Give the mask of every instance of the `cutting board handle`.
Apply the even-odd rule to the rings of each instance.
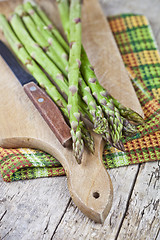
[[[104,143],[101,137],[94,135],[96,149],[95,150],[95,154],[93,155],[87,151],[85,151],[83,156],[81,165],[79,165],[74,161],[73,167],[70,167],[67,173],[68,183],[69,189],[73,200],[80,210],[87,216],[96,222],[103,223],[107,216],[110,210],[112,203],[113,193],[113,189],[111,181],[108,173],[105,168],[103,163],[102,158]]]
[[[72,148],[67,148],[63,147],[33,104],[25,93],[20,83],[15,78],[4,61],[0,57],[1,73],[1,78],[0,85],[1,93],[0,98],[1,102],[0,109],[0,146],[7,148],[27,147],[32,148],[39,149],[51,154],[59,160],[65,169],[68,181],[69,190],[74,202],[80,209],[84,213],[89,217],[97,222],[103,222],[111,206],[112,200],[112,185],[108,174],[102,162],[102,155],[104,143],[101,137],[93,133],[93,135],[95,142],[95,153],[94,155],[90,153],[85,149],[81,164],[78,164],[73,155]]]
[[[0,145],[4,147],[5,146],[12,148],[22,147],[39,148],[57,157],[58,160],[60,161],[64,168],[67,176],[70,194],[74,202],[81,211],[88,217],[96,222],[103,223],[108,214],[112,204],[113,193],[113,189],[111,181],[109,175],[106,170],[103,163],[102,158],[104,143],[101,137],[95,134],[94,133],[95,145],[95,155],[92,154],[86,150],[83,155],[82,161],[79,165],[73,157],[73,153],[71,149],[64,148],[63,154],[60,148],[59,150],[47,142],[33,138],[20,138],[22,137],[10,138],[1,140]],[[67,153],[63,155],[64,151]]]

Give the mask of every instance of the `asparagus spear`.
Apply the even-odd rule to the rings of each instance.
[[[122,131],[123,135],[131,137],[136,135],[137,134],[137,130],[136,126],[131,123],[126,119],[124,117],[123,127]]]
[[[46,58],[45,55],[36,43],[37,42],[33,41],[28,33],[25,29],[22,23],[17,15],[15,14],[11,20],[12,25],[13,23],[13,29],[14,27],[20,39],[23,40],[26,47],[29,52],[45,70],[50,74],[62,91],[64,91],[67,96],[68,96],[68,82],[60,72],[53,64],[49,59],[50,58]],[[86,113],[88,115],[90,120],[94,123],[96,123],[95,131],[100,134],[102,134],[102,131],[101,131],[97,128],[98,124],[95,120],[93,116],[93,114],[89,114],[87,105],[84,105],[84,104],[79,96],[78,97],[78,101],[80,105],[81,113],[83,113],[83,117]],[[38,34],[38,39],[39,41],[42,39],[41,38]],[[91,105],[90,108],[91,106],[93,111],[94,110],[94,106]],[[100,116],[100,112],[97,116],[98,117]],[[30,25],[30,27],[31,29],[33,25]],[[32,32],[34,32],[34,29],[32,29]],[[106,137],[107,133],[106,133],[104,137]],[[90,93],[86,90],[88,94]],[[42,40],[40,43],[42,44]],[[26,16],[23,17],[26,18]],[[104,125],[105,127],[105,122]],[[35,47],[36,45],[36,49]],[[56,72],[56,76],[55,74]]]
[[[79,75],[79,92],[88,106],[88,111],[91,113],[92,117],[92,121],[94,124],[94,126],[93,131],[97,133],[98,134],[102,134],[103,138],[111,143],[109,131],[108,124],[107,120],[104,118],[102,110],[100,106],[97,106],[96,102],[90,91],[89,87],[86,84],[81,75],[80,73]],[[29,30],[30,28],[30,32],[34,39],[37,39],[38,43],[39,42],[42,36],[40,38],[40,33],[38,34],[36,33],[36,29],[34,28],[33,30],[33,25],[30,24],[28,27]],[[51,25],[52,24],[51,22],[43,12],[40,8],[34,6],[34,7],[37,11],[38,8],[40,13],[43,18],[44,22],[45,23],[41,22],[41,25],[45,24],[43,23]],[[29,13],[34,9],[33,8],[30,3],[26,8]],[[45,38],[45,33],[43,30],[42,34]],[[65,7],[68,5],[64,3]],[[67,67],[67,62],[65,67],[66,69]],[[42,19],[39,19],[39,24],[41,20]],[[65,22],[65,21],[66,17],[64,20],[64,24]],[[49,31],[49,29],[45,30],[48,31]],[[63,8],[64,6],[62,6],[62,10]],[[65,71],[64,68],[63,71]]]
[[[110,132],[112,139],[113,144],[118,147],[120,146],[119,143],[120,139],[122,135],[123,121],[117,108],[114,106],[113,101],[109,101],[106,96],[101,95],[99,91],[100,85],[96,77],[97,76],[91,77],[90,74],[88,78],[88,75],[89,71],[86,71],[88,64],[89,61],[87,61],[88,59],[84,49],[82,45],[82,50],[81,63],[82,61],[81,67],[81,71],[84,78],[91,90],[93,95],[94,95],[98,102],[100,104],[106,115],[109,123]],[[66,24],[63,24],[64,22],[64,16],[67,16],[67,11],[69,10],[62,5],[66,5],[68,2],[67,0],[59,0],[58,3],[58,7],[60,11],[60,15],[62,23],[64,30],[67,34],[67,38],[69,39],[69,34],[68,30],[65,30]],[[68,20],[66,19],[65,19],[66,22]],[[89,65],[90,67],[90,62]],[[85,52],[85,56],[84,54]]]
[[[107,92],[107,90],[102,87],[99,82],[95,74],[93,66],[90,63],[84,48],[82,45],[82,56],[81,60],[82,62],[81,67],[81,71],[84,78],[87,83],[90,87],[93,92],[96,92],[98,89],[98,91],[102,97],[104,96],[107,102],[109,102],[112,106],[112,104],[117,108],[121,115],[129,120],[133,121],[137,123],[143,123],[144,121],[142,117],[137,113],[131,109],[124,106],[117,100]],[[102,98],[99,95],[101,101],[103,102]],[[105,103],[105,100],[104,101]]]
[[[114,98],[108,93],[107,94],[108,98],[112,99],[113,101],[113,102],[120,112],[121,115],[129,120],[139,123],[143,123],[143,119],[139,114],[135,112],[131,109],[124,106],[117,100]],[[67,25],[69,22],[69,7],[68,0],[57,0],[62,23],[64,29],[67,36],[69,36],[69,29]],[[52,25],[52,23],[48,18],[44,12],[36,5],[34,6],[36,10],[39,14],[45,23],[45,24],[50,25]],[[90,73],[93,73],[90,71],[94,70],[92,66],[90,64],[88,59],[86,62],[87,63],[88,63]],[[83,56],[84,55],[86,55],[84,48],[82,47]],[[104,90],[104,92],[106,91],[101,85],[101,89],[102,93]],[[64,48],[65,48],[65,45],[62,44]],[[66,47],[66,49],[68,53],[68,49]],[[94,76],[95,78],[97,77],[95,76]],[[56,30],[58,31],[57,28]],[[82,63],[83,65],[83,60]],[[125,129],[127,128],[122,128]],[[55,30],[55,27],[54,28]],[[60,36],[60,33],[59,34]],[[127,132],[126,133],[127,135]]]
[[[51,39],[49,40],[54,41],[54,45],[56,46],[56,41],[59,44],[57,41],[58,40],[54,38],[52,34],[47,28],[43,21],[41,21],[41,19],[35,11],[32,6],[30,2],[26,2],[23,6],[25,11],[30,15],[37,27],[37,28],[46,40]],[[63,58],[63,62],[65,66],[65,70],[63,68],[63,71],[69,70],[68,69],[68,55],[63,48],[63,52],[59,51],[60,50],[59,46],[58,48],[55,47],[56,50],[60,57]],[[81,100],[79,96],[78,95],[79,103],[81,108],[82,113],[84,109],[86,114],[88,114],[91,121],[93,122],[93,118],[91,114],[88,113],[88,109],[86,104],[85,106],[84,104]],[[63,78],[64,81],[68,86],[67,79],[62,76],[60,80]],[[34,33],[34,35],[37,41],[37,38]],[[82,107],[83,109],[82,111]],[[29,38],[29,35],[28,36]],[[57,84],[58,86],[58,83]]]
[[[47,26],[41,21],[41,19],[32,6],[30,2],[26,2],[23,6],[25,10],[32,18],[33,19],[37,26],[37,28],[46,39],[49,43],[51,45],[52,45],[57,54],[61,59],[62,62],[63,60],[63,64],[65,65],[67,64],[68,66],[68,54],[67,56],[66,52],[61,45],[57,40],[52,34],[51,31],[49,31]],[[67,66],[66,70],[66,72],[68,68]]]
[[[64,32],[65,32],[67,39],[69,39],[70,34],[70,30],[68,26],[69,26],[69,0],[56,0],[58,7],[59,12],[62,24]],[[44,19],[43,19],[44,21],[46,20]]]
[[[69,117],[67,107],[67,103],[60,93],[58,91],[54,85],[51,82],[40,68],[27,52],[24,47],[15,34],[11,28],[8,22],[5,17],[1,13],[0,15],[0,25],[9,44],[16,55],[20,60],[27,68],[29,71],[35,78],[41,87],[44,88],[47,93],[57,105],[61,110],[67,119],[69,119]],[[82,137],[84,141],[87,148],[93,153],[94,151],[94,143],[93,138],[85,127],[84,123],[82,123]]]
[[[84,78],[91,89],[92,92],[94,96],[97,100],[99,104],[100,104],[106,115],[108,120],[111,131],[112,140],[114,144],[118,144],[119,141],[122,136],[123,120],[121,116],[120,115],[119,111],[115,106],[112,99],[109,99],[107,93],[102,86],[101,86],[96,77],[93,68],[90,64],[87,56],[85,52],[83,47],[82,46],[81,62],[82,60],[81,69]]]
[[[13,20],[11,20],[11,24],[13,24],[13,27],[17,33],[19,37],[24,43],[26,47],[29,52],[46,71],[50,74],[62,91],[64,91],[67,96],[68,96],[68,84],[67,80],[53,64],[50,60],[50,59],[45,57],[45,55],[39,47],[35,41],[33,41],[28,33],[25,29],[22,23],[16,14],[13,16]],[[36,36],[37,30],[36,32],[35,26],[28,16],[24,16],[26,15],[24,14],[23,20],[24,19],[28,27],[31,31],[30,33],[34,36],[34,38],[38,40],[38,42],[41,46],[45,46],[44,38],[38,33]],[[90,120],[94,123],[95,123],[95,129],[94,131],[99,134],[102,134],[102,130],[101,132],[97,127],[98,123],[96,122],[92,112],[90,114],[88,111],[88,107],[82,101],[79,95],[78,97],[78,101],[80,105],[80,109],[84,117],[84,115],[88,115]],[[53,56],[52,52],[49,52],[49,49],[48,51],[48,55],[54,59],[56,62],[56,56]],[[91,110],[95,111],[94,108],[95,104],[92,102],[90,106]],[[19,6],[18,13],[19,11],[22,16],[22,10]],[[87,90],[86,88],[82,91],[86,91],[89,96],[90,96],[90,94]],[[100,118],[100,112],[99,114],[98,112],[96,117]],[[103,123],[105,127],[105,122],[103,119]],[[55,77],[55,75],[56,71],[57,73]],[[45,61],[42,60],[45,59]]]
[[[107,134],[105,134],[107,123],[106,119],[104,118],[101,110],[100,107],[97,106],[95,101],[93,97],[92,97],[89,89],[81,77],[80,75],[79,82],[81,91],[80,91],[82,96],[83,95],[85,96],[83,99],[88,105],[89,110],[93,116],[94,127],[94,131],[99,134],[103,134],[104,131],[104,137],[105,139]],[[23,21],[29,32],[33,38],[45,51],[48,56],[55,62],[59,61],[59,58],[58,60],[56,55],[55,55],[51,45],[48,45],[48,43],[46,39],[43,36],[37,29],[35,24],[31,18],[24,10],[22,5],[21,5],[17,7],[15,11],[19,16],[21,16]],[[62,67],[61,63],[60,62],[61,69],[65,75],[66,77],[67,73],[65,71],[65,67]]]
[[[144,123],[144,119],[136,112],[131,109],[126,107],[119,102],[119,101],[109,94],[108,93],[108,97],[113,100],[114,105],[118,108],[121,115],[125,118],[138,124],[142,124]]]
[[[55,62],[59,61],[59,60],[52,50],[52,46],[46,47],[47,41],[40,33],[37,29],[34,23],[30,17],[26,15],[22,6],[18,6],[16,9],[16,12],[18,12],[18,15],[21,15],[26,25],[32,36],[44,50],[45,47],[47,55]],[[88,115],[89,119],[94,123],[94,120],[92,115],[88,113],[88,107],[82,101],[79,96],[78,96],[81,112],[82,114],[83,112],[83,116]],[[63,75],[62,73],[61,75],[59,71],[57,75],[60,82],[59,82],[58,86],[63,89],[66,88],[66,84],[67,86],[68,84],[67,80]],[[35,46],[38,48],[39,46],[31,39],[29,34],[25,30],[23,25],[23,30],[25,35],[26,33],[27,39],[31,40],[30,41],[30,44],[32,44],[32,51]],[[65,74],[66,77],[67,74],[65,70],[64,67],[61,66],[61,68]],[[40,57],[40,53],[42,54],[45,59],[45,55],[42,52],[41,50],[41,53],[39,48],[39,52],[38,54]],[[63,79],[64,83],[65,81],[64,88],[60,85],[63,85],[60,83]],[[64,91],[67,95],[68,97],[67,91],[68,93],[68,87],[66,90],[67,92]],[[15,20],[18,21],[17,24],[19,23],[20,25],[20,21],[19,20]],[[21,30],[23,24],[21,22]],[[38,63],[41,65],[42,61]],[[65,67],[67,67],[68,63],[68,61],[66,66],[65,64]],[[53,75],[51,73],[51,75],[53,78],[54,79]],[[16,23],[14,25],[16,28]],[[48,67],[47,69],[43,68],[47,71]],[[51,62],[50,60],[50,64],[51,66]],[[25,40],[24,36],[23,39]],[[27,41],[28,40],[24,41],[27,42]],[[55,69],[58,70],[58,68]],[[37,48],[37,50],[36,53],[38,50]],[[46,60],[47,62],[47,57]],[[18,29],[17,27],[16,29]],[[31,49],[30,50],[31,52]],[[42,65],[43,67],[43,64]]]
[[[62,72],[65,76],[66,77],[67,77],[67,73],[65,69],[66,65],[62,60],[62,58],[58,55],[53,46],[53,44],[50,44],[43,36],[38,30],[35,24],[30,16],[25,11],[23,7],[23,5],[19,5],[15,10],[15,11],[22,19],[25,25],[32,37],[41,47],[48,56]]]
[[[64,39],[56,28],[53,24],[49,19],[45,13],[41,9],[38,5],[34,4],[36,5],[33,6],[35,10],[47,26],[48,30],[50,30],[62,46],[66,51],[67,52],[69,53],[69,46],[68,44]],[[69,30],[69,26],[68,22],[69,21],[65,21],[65,15],[64,17],[64,21],[63,25],[64,24],[68,25],[64,28]],[[67,13],[66,19],[68,19],[69,18],[68,13],[69,15],[69,10]],[[68,8],[69,6],[67,3],[64,7]]]
[[[68,108],[70,120],[71,130],[71,134],[73,142],[73,147],[77,161],[78,161],[79,164],[81,161],[84,146],[83,142],[81,138],[81,127],[79,123],[80,121],[80,115],[78,111],[78,90],[79,70],[80,66],[81,42],[81,5],[80,0],[71,0],[70,11],[70,43],[72,43],[70,48],[69,63],[68,77],[69,81],[69,87],[68,104]]]
[[[109,132],[108,123],[107,119],[104,116],[101,107],[97,105],[97,104],[90,90],[90,89],[85,82],[82,77],[80,73],[79,74],[79,92],[82,97],[82,98],[87,105],[88,106],[88,110],[91,114],[93,119],[94,126],[93,131],[97,133],[97,134],[101,134],[105,140],[112,144],[112,143],[110,140],[110,136]]]
[[[61,72],[51,60],[46,55],[37,43],[31,38],[29,34],[25,28],[23,23],[21,19],[17,14],[13,14],[11,18],[10,17],[10,22],[16,34],[23,44],[27,51],[28,51],[32,58],[36,60],[39,64],[51,77],[57,85],[59,88],[63,96],[64,93],[67,97],[68,95],[68,83],[66,79]],[[79,98],[78,100],[80,105],[79,108],[81,109],[81,113],[82,113],[84,117],[87,113],[89,117],[92,118],[87,111],[87,107],[85,103]]]
[[[107,98],[112,99],[113,101],[113,102],[120,112],[121,115],[129,120],[133,121],[137,123],[143,123],[144,121],[142,117],[137,113],[131,109],[124,106],[121,103],[108,93],[107,94]],[[67,38],[69,38],[69,32],[67,26],[67,20],[69,23],[69,18],[67,18],[68,14],[68,10],[67,3],[68,5],[68,0],[57,0],[58,6],[63,27],[66,34]],[[94,70],[89,61],[87,55],[83,46],[82,46],[81,50],[83,57],[83,59],[81,59],[82,64],[81,65],[81,69],[82,75],[85,74],[86,76],[86,71],[89,71],[88,76],[91,75],[90,79],[91,78],[93,78],[97,80],[98,81],[94,72],[94,76],[93,73]],[[99,83],[99,85],[101,92],[106,91]],[[89,78],[89,77],[84,79],[88,84]],[[47,15],[43,20],[46,21],[46,20]],[[86,65],[86,69],[85,67]]]
[[[69,19],[69,0],[57,0],[57,4],[58,2],[59,6],[58,5],[60,16],[64,15],[63,16],[62,20],[61,18],[63,29],[64,27],[64,31],[68,39],[69,34],[70,34]]]
[[[30,36],[24,27],[23,23],[20,18],[17,14],[13,14],[13,15],[10,21],[13,28],[17,35],[24,45],[32,57],[33,58],[42,66],[49,75],[53,78],[57,85],[59,84],[59,88],[60,87],[62,92],[63,92],[69,97],[71,87],[69,90],[66,83],[66,79],[63,77],[62,79],[62,75],[60,71],[46,55],[39,46],[34,41]],[[73,145],[74,155],[79,163],[82,156],[83,148],[83,142],[81,139],[82,144],[77,143],[77,140],[75,143],[75,138],[71,138],[73,139]],[[73,137],[73,128],[75,128],[74,124],[74,120],[70,121],[71,125],[71,134]],[[80,113],[77,111],[78,114],[75,114],[76,118],[80,118]],[[80,134],[77,133],[77,138],[80,142]],[[58,80],[60,79],[61,81]]]

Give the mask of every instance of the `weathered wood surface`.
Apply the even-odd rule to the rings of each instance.
[[[160,240],[160,206],[159,202],[160,196],[160,166],[158,162],[137,165],[109,170],[114,189],[114,194],[113,205],[104,225],[96,224],[83,215],[75,206],[71,200],[67,188],[66,177],[60,177],[44,179],[39,179],[27,181],[21,181],[7,184],[0,180],[0,220],[1,218],[0,233],[1,239],[8,240],[26,240],[30,239],[37,240],[41,239],[46,240],[52,239],[63,240],[68,240],[72,239],[79,240],[87,239],[122,240],[124,239],[129,240],[139,239],[140,240]],[[100,0],[106,15],[111,15],[124,12],[132,12],[145,14],[149,20],[160,49],[160,18],[159,14],[160,4],[158,0],[153,1],[149,0],[145,1],[141,0],[130,1],[122,0]]]
[[[0,100],[0,146],[8,148],[27,147],[40,149],[56,157],[62,164],[67,174],[68,186],[72,199],[79,209],[90,218],[98,222],[103,222],[108,214],[111,206],[113,197],[112,184],[109,176],[103,164],[102,158],[104,143],[101,136],[94,135],[95,145],[95,153],[93,154],[85,150],[82,158],[82,162],[79,166],[74,158],[71,149],[63,147],[29,99],[25,94],[20,84],[16,79],[4,61],[0,57],[0,73],[1,77],[0,84],[0,93],[1,91]],[[93,193],[98,191],[99,195],[98,201],[93,195]],[[76,180],[81,179],[81,182]],[[34,188],[34,181],[33,183],[32,182]],[[99,176],[97,180],[97,175]]]

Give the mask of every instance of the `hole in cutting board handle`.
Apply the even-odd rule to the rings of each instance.
[[[97,191],[95,192],[93,192],[93,196],[96,200],[97,199],[101,196],[100,195]]]

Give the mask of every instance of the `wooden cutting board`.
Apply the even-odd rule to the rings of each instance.
[[[102,162],[102,154],[104,143],[100,137],[94,134],[96,149],[94,156],[85,150],[81,165],[78,165],[73,157],[72,150],[64,148],[58,141],[37,110],[25,94],[19,82],[2,59],[0,58],[0,136],[0,146],[5,147],[29,147],[43,150],[55,156],[61,162],[65,169],[67,174],[69,190],[73,200],[82,212],[95,221],[100,222],[104,221],[111,207],[113,194],[110,178]],[[131,83],[128,76],[110,29],[97,0],[83,0],[83,15],[82,19],[83,33],[83,41],[90,60],[95,69],[97,76],[102,84],[108,91],[125,105],[133,109],[143,116],[143,113]],[[39,0],[37,1],[50,17],[58,28],[61,29],[61,26],[55,2],[50,0],[45,1]],[[22,0],[0,2],[0,12],[8,16]],[[1,33],[0,40],[6,41]]]

